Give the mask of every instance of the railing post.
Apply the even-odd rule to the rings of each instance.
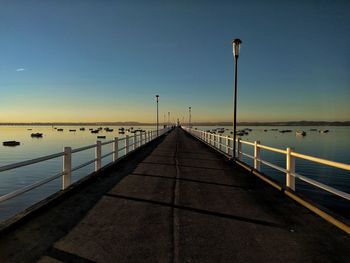
[[[125,140],[125,154],[128,154],[129,152],[129,135],[126,135]]]
[[[260,144],[260,141],[255,141],[254,144],[254,168],[259,171],[260,171],[260,161],[257,159],[260,159],[260,147],[259,149],[258,144]]]
[[[64,147],[64,151],[63,166],[63,172],[64,172],[62,184],[62,190],[66,189],[71,183],[71,170],[72,166],[71,155],[72,157],[71,151],[71,147]]]
[[[101,145],[101,141],[97,141],[96,143],[95,154],[96,161],[95,162],[95,172],[101,169],[101,155],[102,151],[101,153],[102,148]]]
[[[113,149],[113,153],[114,151],[113,156],[113,162],[117,161],[118,157],[119,148],[118,145],[118,137],[116,137],[114,138]]]
[[[137,134],[135,133],[133,137],[133,147],[132,147],[134,151],[137,147]]]
[[[237,155],[239,160],[243,159],[242,158],[242,145],[241,140],[239,137],[237,140],[237,151],[238,151]]]
[[[217,138],[218,139],[217,142],[218,140],[217,145],[217,147],[220,151],[221,149],[221,137],[219,134]]]
[[[294,173],[295,171],[295,156],[294,158],[291,154],[293,150],[293,148],[289,147],[286,150],[286,171],[287,169],[286,176],[286,186],[294,191],[295,191],[295,177],[290,173]]]
[[[227,135],[226,137],[226,147],[225,151],[226,149],[226,154],[229,155],[229,140]]]

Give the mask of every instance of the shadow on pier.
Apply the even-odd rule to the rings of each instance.
[[[80,186],[66,197],[54,203],[14,229],[7,231],[0,239],[0,262],[81,262],[268,262],[346,262],[350,256],[350,241],[347,235],[274,189],[256,177],[226,160],[220,155],[179,128],[168,135],[146,146],[99,176]]]

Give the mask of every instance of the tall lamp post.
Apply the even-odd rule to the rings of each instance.
[[[233,131],[233,158],[235,161],[236,157],[236,126],[237,106],[237,65],[239,54],[240,48],[240,44],[243,42],[239,39],[234,39],[232,42],[233,51],[234,63],[234,102],[233,100],[234,106],[234,112]]]
[[[158,108],[159,100],[159,95],[156,95],[157,110],[157,138],[159,135],[159,106]]]
[[[170,128],[170,112],[168,112],[168,125]]]
[[[189,128],[191,128],[191,107],[189,107]]]

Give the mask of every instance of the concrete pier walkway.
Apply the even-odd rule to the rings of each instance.
[[[150,154],[135,164],[132,170],[107,191],[103,195],[82,218],[56,241],[47,239],[51,246],[38,256],[40,262],[267,262],[348,262],[350,255],[350,239],[347,235],[244,170],[231,164],[217,153],[181,130],[177,128],[152,150]],[[2,260],[10,261],[16,257],[8,256]],[[0,262],[2,252],[0,242]],[[117,171],[113,176],[118,177]]]

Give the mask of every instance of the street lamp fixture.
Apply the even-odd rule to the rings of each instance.
[[[233,100],[234,108],[234,112],[233,131],[233,158],[235,161],[236,157],[236,127],[237,107],[237,78],[238,60],[240,49],[240,44],[243,42],[239,39],[234,39],[232,42],[233,53],[234,61],[234,102]]]
[[[243,42],[239,39],[235,39],[232,41],[233,49],[233,56],[236,58],[238,58],[240,50],[240,44]]]
[[[189,128],[191,128],[191,107],[189,107]]]

